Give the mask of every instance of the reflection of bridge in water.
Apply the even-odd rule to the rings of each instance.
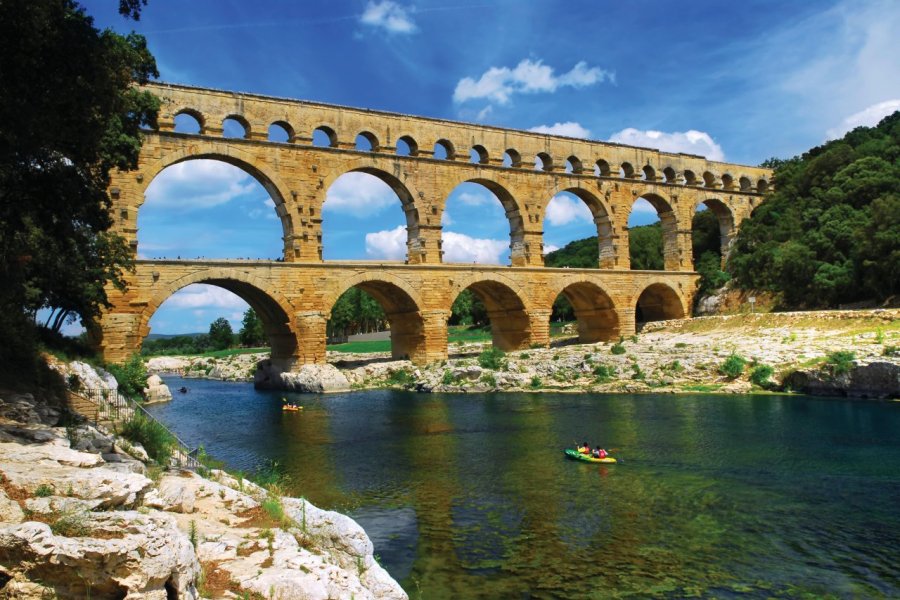
[[[137,216],[149,183],[166,167],[192,159],[217,159],[242,168],[256,178],[271,195],[283,228],[283,261],[236,261],[139,260],[126,292],[108,290],[112,307],[103,315],[98,333],[105,359],[118,362],[139,349],[154,311],[175,292],[188,284],[205,283],[227,288],[248,302],[261,317],[272,347],[273,360],[284,368],[325,361],[326,321],[338,296],[357,285],[381,302],[390,323],[393,355],[423,363],[447,358],[447,322],[454,299],[463,289],[470,289],[482,299],[488,311],[495,345],[505,350],[548,345],[550,309],[558,294],[566,295],[574,307],[580,339],[588,343],[634,333],[636,311],[646,321],[687,316],[697,282],[691,255],[691,222],[699,203],[705,204],[718,217],[724,254],[739,224],[761,201],[772,173],[766,169],[714,162],[695,156],[434,119],[170,85],[149,86],[162,100],[158,131],[146,133],[137,171],[114,174],[110,189],[115,230],[137,248]],[[376,176],[395,190],[407,219],[407,258],[406,262],[322,262],[322,208],[328,188],[339,176],[358,171]],[[446,199],[458,184],[474,182],[490,190],[504,206],[510,229],[511,267],[447,264],[442,262],[441,219]],[[571,192],[588,206],[596,223],[598,239],[597,269],[551,269],[543,267],[543,222],[548,202],[560,192]],[[627,217],[636,198],[646,198],[658,211],[663,233],[665,272],[630,271]],[[197,119],[198,134],[174,133],[175,117],[184,113]],[[222,138],[223,124],[229,119],[243,128],[244,138]],[[283,132],[286,142],[269,141],[267,132],[274,127]],[[316,130],[329,142],[324,148],[312,144]],[[356,149],[358,137],[368,150]]]

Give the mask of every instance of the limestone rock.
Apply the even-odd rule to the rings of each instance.
[[[114,451],[112,438],[102,433],[92,426],[87,424],[84,424],[74,428],[70,428],[67,432],[73,450],[98,454],[111,453]]]
[[[900,364],[883,361],[876,361],[862,366],[854,366],[849,373],[837,376],[833,375],[826,369],[797,370],[784,378],[783,387],[814,395],[859,397],[866,398],[900,398]]]
[[[159,376],[154,374],[148,377],[147,383],[148,387],[143,390],[144,395],[148,404],[172,401],[172,395],[168,387]]]
[[[78,526],[99,537],[68,537],[54,535],[47,524],[35,522],[0,527],[0,565],[7,575],[24,576],[52,587],[61,598],[110,597],[144,598],[164,600],[171,596],[168,589],[182,599],[198,599],[195,582],[201,570],[188,537],[178,529],[172,517],[159,513],[144,515],[131,511],[106,513],[82,513],[76,517]]]
[[[9,498],[9,497],[4,490],[0,489],[0,522],[7,523],[21,523],[24,519],[24,513],[17,502]]]
[[[284,389],[293,391],[313,393],[325,393],[346,391],[350,389],[350,385],[345,375],[331,364],[313,364],[303,365],[298,372],[284,372],[276,365],[269,361],[262,361],[254,379],[254,384],[257,388],[270,389]]]

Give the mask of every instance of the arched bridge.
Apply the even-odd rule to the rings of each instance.
[[[113,307],[100,319],[100,345],[107,360],[120,361],[139,349],[153,312],[172,294],[190,283],[209,283],[231,290],[249,303],[262,317],[276,359],[286,367],[325,360],[325,325],[333,305],[342,292],[357,285],[382,303],[391,326],[393,353],[423,363],[447,357],[447,319],[458,292],[469,288],[482,298],[489,312],[495,344],[505,350],[547,344],[551,304],[563,292],[574,305],[582,341],[607,340],[634,333],[636,310],[647,320],[687,316],[696,285],[691,252],[691,222],[698,205],[704,203],[718,218],[724,255],[740,222],[760,203],[771,184],[770,170],[711,161],[697,156],[436,119],[158,83],[147,87],[162,99],[158,130],[146,133],[137,170],[114,174],[110,188],[115,229],[137,249],[137,218],[148,184],[166,167],[188,160],[210,158],[234,164],[254,176],[271,194],[283,229],[283,261],[239,261],[139,260],[126,292],[108,290]],[[403,262],[322,261],[322,208],[329,185],[348,172],[364,172],[378,177],[397,192],[407,219],[407,260]],[[509,222],[511,263],[509,267],[443,263],[441,247],[441,217],[450,191],[463,182],[481,183],[499,198]],[[543,222],[547,206],[555,194],[569,191],[589,206],[598,233],[597,269],[552,269],[543,267]],[[665,271],[630,271],[627,221],[636,199],[646,198],[658,211],[663,231]],[[197,120],[199,134],[175,133],[175,118],[185,113]],[[223,138],[223,125],[228,119],[244,130],[243,138]],[[285,141],[270,141],[269,134],[277,128]],[[312,144],[316,130],[326,145]],[[360,135],[368,149],[357,149]]]

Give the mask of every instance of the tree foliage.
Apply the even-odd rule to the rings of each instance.
[[[108,282],[121,287],[123,270],[130,267],[130,250],[121,238],[107,231],[112,224],[107,193],[110,169],[135,169],[141,142],[140,127],[154,124],[159,106],[157,98],[133,86],[159,75],[143,36],[96,30],[91,19],[73,0],[0,1],[0,218],[0,336],[20,344],[5,344],[0,360],[23,354],[22,342],[27,338],[28,315],[43,307],[88,318],[96,317],[107,302],[104,287]],[[140,0],[123,0],[122,10],[134,18],[140,13]]]
[[[210,324],[208,335],[210,347],[214,350],[223,350],[231,347],[234,343],[234,337],[233,330],[228,320],[223,317],[219,317]]]
[[[900,112],[895,112],[873,128],[861,127],[853,130],[842,139],[829,142],[790,160],[767,162],[775,167],[777,190],[742,223],[728,266],[738,285],[745,288],[770,290],[781,294],[785,307],[825,307],[866,300],[883,300],[900,292]]]
[[[333,306],[327,328],[329,337],[359,334],[384,330],[388,324],[383,308],[371,295],[356,287],[349,289],[340,296]]]
[[[239,338],[241,345],[248,347],[258,347],[267,344],[267,339],[262,322],[252,307],[246,310],[243,316],[242,326],[239,332]]]

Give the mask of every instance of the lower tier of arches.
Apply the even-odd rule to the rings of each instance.
[[[343,293],[355,287],[365,291],[381,305],[391,332],[392,356],[407,359],[422,365],[448,358],[448,321],[454,301],[466,289],[482,301],[490,324],[493,346],[505,351],[547,346],[550,342],[550,318],[555,300],[562,295],[570,303],[577,323],[578,339],[583,343],[610,341],[635,333],[643,322],[688,317],[699,275],[688,273],[535,268],[509,269],[477,265],[417,265],[357,263],[285,263],[269,261],[138,261],[134,274],[129,277],[127,292],[107,289],[111,305],[91,332],[107,362],[122,362],[141,349],[142,340],[150,333],[149,320],[167,298],[187,285],[203,283],[221,287],[243,298],[258,314],[272,350],[272,362],[286,372],[304,364],[325,363],[327,327],[332,308]]]

